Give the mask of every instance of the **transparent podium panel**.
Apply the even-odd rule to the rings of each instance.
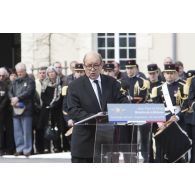
[[[152,133],[151,125],[119,125],[107,123],[96,123],[96,130],[94,146],[94,151],[93,162],[96,163],[148,163],[152,161],[152,142],[151,135],[152,137],[151,131]]]
[[[115,129],[113,124],[101,124],[97,123],[96,126],[95,142],[94,145],[94,153],[93,162],[96,163],[101,163],[101,149],[102,145],[107,145],[111,144],[112,146],[114,139],[114,129]]]
[[[139,163],[139,145],[137,144],[102,144],[101,147],[101,163]]]

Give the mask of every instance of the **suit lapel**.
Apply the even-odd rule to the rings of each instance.
[[[101,108],[100,107],[94,91],[89,79],[86,75],[84,80],[85,82],[84,81],[85,86],[85,89],[88,91],[85,93],[89,94],[90,97],[92,101],[94,106],[95,106],[99,109],[101,110]]]
[[[109,82],[107,81],[106,76],[105,78],[102,74],[101,76],[101,80],[102,94],[102,106],[103,108],[101,109],[106,110],[107,102],[107,98],[109,86]]]

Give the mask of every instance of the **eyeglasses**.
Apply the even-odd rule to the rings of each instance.
[[[102,65],[98,64],[93,64],[95,65],[89,64],[91,65],[83,65],[85,66],[87,70],[92,70],[92,68],[96,70]]]
[[[0,77],[5,77],[5,75],[0,75]]]

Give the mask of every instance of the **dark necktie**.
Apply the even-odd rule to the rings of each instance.
[[[102,109],[102,93],[99,85],[98,80],[94,80],[95,85],[96,84],[98,92],[98,95],[101,107]]]

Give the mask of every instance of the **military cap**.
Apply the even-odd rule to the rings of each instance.
[[[175,71],[176,71],[176,67],[175,64],[164,64],[164,72]]]
[[[149,73],[154,72],[155,72],[159,69],[158,68],[157,64],[149,64],[147,67]]]
[[[103,67],[104,70],[114,70],[114,64],[108,63],[109,64],[104,64]]]
[[[126,68],[131,67],[136,67],[137,66],[136,61],[137,60],[130,60],[126,61],[126,66],[125,64]]]
[[[194,76],[195,74],[195,70],[190,70],[187,72],[187,76],[188,78]]]
[[[83,65],[82,63],[77,63],[76,65],[75,63],[75,67],[74,70],[84,70]]]

